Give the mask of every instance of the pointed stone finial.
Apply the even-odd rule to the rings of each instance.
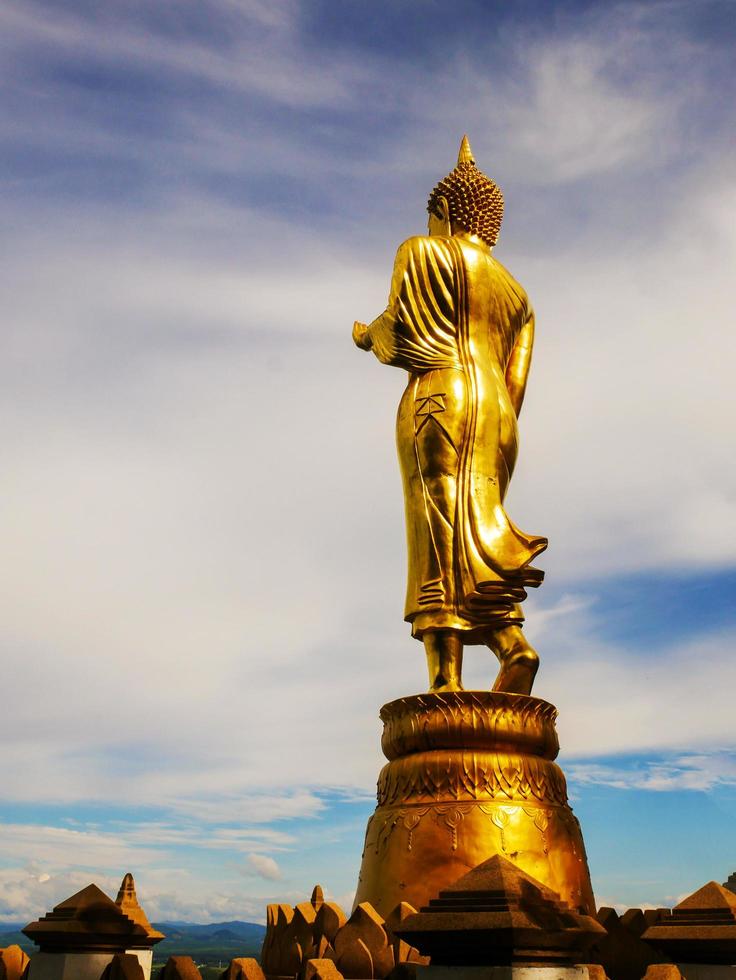
[[[134,879],[132,873],[126,873],[122,881],[117,895],[116,902],[118,906],[123,907],[127,904],[131,904],[138,905]]]
[[[29,958],[23,950],[16,944],[0,949],[0,980],[20,980],[29,962]]]
[[[158,980],[202,980],[201,974],[191,957],[179,955],[171,955],[167,961],[158,976]]]
[[[588,980],[608,980],[608,978],[604,968],[599,964],[586,963],[585,968],[588,972]]]
[[[457,162],[458,166],[462,164],[469,163],[475,165],[475,161],[468,137],[467,135],[464,135],[461,143]]]
[[[329,944],[333,943],[338,931],[347,923],[347,917],[343,911],[336,903],[328,902],[324,902],[318,911],[315,921],[315,936],[316,942],[324,938]]]
[[[136,955],[131,953],[117,953],[102,973],[101,980],[145,980],[145,976],[144,971]]]
[[[318,911],[324,903],[324,896],[322,886],[316,883],[313,890],[310,901],[314,908]]]
[[[149,935],[163,938],[162,934],[153,929],[143,909],[138,902],[134,879],[132,873],[126,873],[121,883],[115,903],[131,920],[145,929]]]
[[[356,980],[377,980],[388,975],[395,965],[393,950],[386,932],[384,920],[369,902],[364,902],[357,906],[346,923],[337,933],[333,945],[337,969],[346,977]]]
[[[644,980],[683,980],[682,975],[677,965],[673,963],[660,963],[648,965]]]
[[[429,959],[420,955],[417,950],[404,941],[398,938],[395,933],[409,916],[416,914],[417,910],[410,904],[406,902],[400,902],[388,916],[385,923],[385,928],[389,934],[389,939],[392,943],[394,951],[394,959],[396,964],[411,962],[429,965]]]
[[[314,958],[307,961],[304,973],[304,980],[344,980],[342,972],[341,974],[333,961],[328,959],[318,959]]]
[[[259,962],[254,958],[237,958],[231,960],[227,968],[221,975],[220,980],[265,980],[265,976]]]

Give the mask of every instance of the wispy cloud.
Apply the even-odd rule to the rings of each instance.
[[[558,601],[550,605],[539,605],[534,612],[534,629],[541,634],[543,629],[552,621],[564,617],[573,617],[579,614],[583,614],[595,604],[595,597],[590,595],[563,594]]]
[[[0,847],[0,919],[15,920],[35,918],[57,903],[93,881],[114,897],[124,871],[131,870],[135,873],[139,894],[149,916],[174,918],[180,916],[211,919],[226,915],[262,922],[268,895],[252,883],[244,890],[238,858],[244,859],[256,878],[270,882],[283,878],[275,858],[261,852],[288,851],[295,839],[290,835],[270,828],[217,827],[197,825],[178,815],[175,823],[142,820],[128,823],[104,817],[105,828],[86,821],[74,826],[62,826],[5,822]],[[291,895],[293,888],[285,882],[285,891]],[[203,854],[204,867],[197,855]]]
[[[520,31],[517,40],[518,60],[524,68],[525,85],[516,87],[516,102],[508,97],[501,103],[504,121],[526,163],[525,173],[532,182],[561,183],[615,174],[618,182],[638,172],[652,173],[671,163],[674,156],[687,151],[688,117],[709,99],[707,79],[714,66],[705,60],[705,45],[683,29],[681,5],[674,3],[648,3],[627,2],[591,6],[582,17],[579,12],[563,19],[557,31],[541,29],[530,37]]]
[[[114,829],[102,829],[93,825],[76,827],[33,824],[4,823],[0,855],[6,860],[20,853],[34,853],[33,860],[56,869],[72,864],[102,871],[127,866],[148,867],[161,861],[161,852],[183,847],[217,851],[226,850],[233,854],[247,854],[252,863],[260,859],[260,849],[276,850],[288,848],[295,839],[289,834],[269,828],[198,827],[179,819],[177,824],[142,820],[132,824],[117,823]]]
[[[728,653],[736,637],[733,627],[690,637],[687,641],[668,644],[665,649],[647,649],[646,643],[631,649],[617,644],[601,642],[596,636],[595,619],[580,613],[568,619],[561,618],[539,630],[532,615],[526,628],[543,657],[535,692],[558,705],[560,738],[564,755],[580,759],[623,753],[673,751],[685,755],[689,750],[695,759],[700,749],[736,751],[729,693],[736,678],[736,670]]]
[[[587,763],[572,763],[567,768],[569,778],[578,785],[597,784],[625,790],[647,790],[659,792],[688,790],[695,791],[707,791],[715,789],[722,785],[736,785],[736,756],[733,751],[727,753],[717,752],[695,755],[681,755],[666,759],[652,760],[626,765],[624,760],[610,764],[597,762]]]
[[[186,18],[149,16],[139,10],[140,19],[131,17],[123,4],[112,4],[91,18],[88,11],[35,2],[21,4],[10,0],[0,14],[6,48],[24,51],[46,45],[47,59],[78,59],[82,65],[115,67],[145,71],[146,75],[169,72],[237,91],[255,93],[269,102],[284,102],[291,106],[338,105],[345,98],[345,86],[340,77],[349,66],[338,58],[335,64],[318,64],[299,60],[298,9],[295,4],[280,2],[270,4],[271,10],[265,16],[264,5],[211,2],[200,5],[199,17],[210,22],[210,33],[197,35],[186,30]]]

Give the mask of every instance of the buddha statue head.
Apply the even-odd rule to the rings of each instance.
[[[503,215],[503,195],[497,184],[478,169],[474,160],[468,137],[464,136],[461,144],[456,168],[435,186],[429,197],[427,209],[430,216],[430,233],[448,235],[460,230],[477,237],[491,248],[496,244]]]

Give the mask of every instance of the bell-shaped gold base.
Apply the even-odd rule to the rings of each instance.
[[[554,761],[560,749],[555,728],[556,707],[535,697],[497,692],[463,691],[450,693],[417,695],[393,701],[381,708],[383,752],[390,761],[379,774],[378,805],[368,824],[355,904],[368,901],[385,917],[403,900],[418,909],[472,869],[498,853],[553,890],[574,909],[595,916],[595,907],[581,829],[568,804],[565,777]]]

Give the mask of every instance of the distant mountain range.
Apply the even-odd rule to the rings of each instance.
[[[35,945],[26,937],[21,933],[21,929],[28,923],[6,922],[0,922],[0,948],[4,948],[11,945],[20,945],[27,953],[36,949]]]
[[[154,927],[166,935],[168,939],[176,935],[197,937],[203,939],[228,934],[234,939],[262,943],[266,931],[263,925],[236,920],[226,922],[207,924],[198,924],[176,921],[161,922],[153,923]]]
[[[153,948],[156,960],[165,960],[170,955],[190,955],[203,962],[214,961],[220,958],[227,960],[236,956],[259,956],[265,932],[265,925],[235,920],[221,923],[199,924],[177,921],[152,923],[155,928],[163,933],[167,938]],[[26,923],[0,922],[0,948],[16,944],[30,953],[37,949],[22,933],[21,929]]]

